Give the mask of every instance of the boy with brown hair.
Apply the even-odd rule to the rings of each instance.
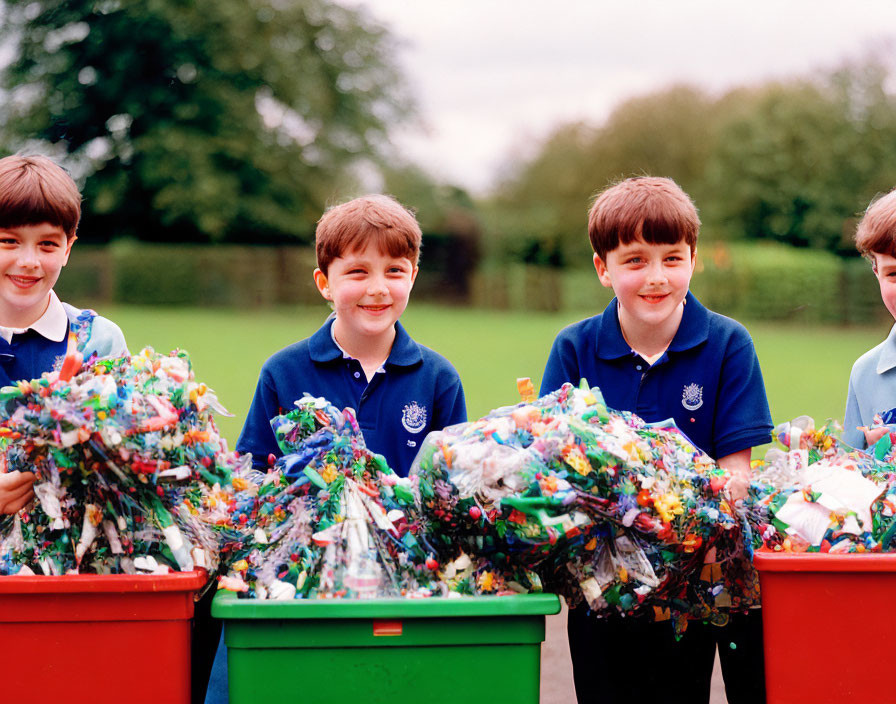
[[[383,455],[394,472],[406,477],[421,442],[429,432],[466,421],[465,398],[458,373],[444,357],[412,340],[399,321],[417,276],[422,234],[414,215],[390,196],[366,195],[325,211],[316,228],[317,267],[312,275],[321,296],[331,304],[333,312],[316,333],[277,352],[263,364],[251,407],[236,447],[240,453],[252,452],[254,466],[267,467],[269,455],[281,456],[269,419],[291,409],[304,393],[324,397],[338,408],[354,408],[368,449]],[[225,649],[222,638],[215,660],[206,698],[207,704],[218,704],[229,701]]]
[[[874,444],[888,430],[883,427],[870,429],[878,416],[880,425],[896,424],[896,324],[886,339],[878,345],[861,356],[854,364],[850,375],[842,439],[851,446],[861,449]],[[896,189],[871,202],[857,228],[855,239],[857,250],[871,261],[873,271],[878,281],[882,300],[889,313],[896,319]]]
[[[603,313],[564,328],[553,343],[541,386],[541,395],[582,379],[600,388],[609,408],[631,411],[649,422],[672,419],[691,441],[730,472],[729,490],[735,499],[743,498],[749,485],[751,447],[769,442],[772,424],[759,365],[749,333],[737,322],[705,309],[688,289],[695,266],[700,221],[694,204],[675,182],[668,178],[640,177],[624,180],[599,194],[589,213],[588,227],[595,269],[602,284],[613,289],[615,296]],[[597,619],[583,606],[569,610],[568,630],[578,702],[708,702],[716,648],[718,643],[729,702],[761,702],[765,699],[761,620],[759,609],[745,615],[732,614],[724,628],[692,621],[680,642],[675,640],[671,621],[651,622],[613,617]]]
[[[399,321],[417,276],[422,234],[414,216],[394,199],[381,195],[367,195],[327,210],[315,229],[318,267],[312,274],[322,297],[332,305],[333,313],[313,336],[288,346],[268,359],[262,368],[256,391],[236,449],[240,452],[252,452],[256,466],[267,466],[269,455],[281,455],[269,419],[291,408],[304,393],[325,397],[336,406],[354,408],[368,448],[385,456],[392,470],[405,477],[426,433],[466,420],[465,397],[457,371],[444,357],[412,340]]]
[[[62,168],[46,157],[16,155],[0,159],[0,386],[10,385],[21,379],[31,380],[51,370],[70,352],[80,352],[85,358],[128,355],[123,333],[115,324],[89,310],[81,310],[60,301],[53,288],[70,256],[81,214],[81,196],[75,183]],[[32,499],[34,476],[31,472],[0,473],[0,513],[14,513]]]

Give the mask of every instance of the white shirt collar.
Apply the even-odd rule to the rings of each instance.
[[[29,329],[33,329],[37,333],[50,340],[56,342],[62,341],[66,336],[69,330],[69,323],[67,315],[63,306],[55,291],[51,290],[48,307],[40,318],[26,328],[15,328],[0,326],[0,336],[9,343],[13,335],[23,333]]]

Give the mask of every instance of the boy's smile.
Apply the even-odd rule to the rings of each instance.
[[[46,309],[49,299],[49,293],[55,284],[63,267],[67,262],[75,237],[68,238],[61,227],[47,223],[0,228],[0,325],[16,328],[25,328],[38,320]]]
[[[31,277],[8,275],[9,279],[17,286],[24,289],[30,288],[40,281],[41,277]]]
[[[404,311],[417,273],[417,269],[407,257],[394,257],[369,244],[363,249],[350,252],[331,261],[326,274],[319,269],[314,272],[315,283],[324,298],[332,302],[336,317],[334,333],[338,342],[349,354],[358,359],[377,350],[384,350],[387,356],[395,335],[394,325]]]
[[[621,245],[607,253],[605,262],[595,253],[594,264],[602,285],[613,289],[618,302],[619,319],[624,336],[639,353],[653,354],[666,348],[677,330],[683,310],[683,300],[687,294],[697,255],[684,241],[673,244],[651,244],[639,239],[631,243]]]

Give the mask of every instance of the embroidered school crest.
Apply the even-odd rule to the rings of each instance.
[[[683,389],[682,402],[683,407],[690,411],[694,411],[700,408],[703,404],[703,388],[695,383],[687,384]]]
[[[409,433],[419,433],[425,428],[427,420],[426,408],[419,406],[415,400],[409,404],[405,405],[402,412],[402,425]]]

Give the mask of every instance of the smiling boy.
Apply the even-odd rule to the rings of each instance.
[[[121,330],[112,322],[88,310],[81,310],[60,301],[53,289],[70,256],[81,214],[79,191],[72,179],[62,168],[46,157],[16,155],[0,159],[0,386],[10,385],[21,379],[29,380],[53,369],[66,354],[77,351],[85,357],[125,355],[127,350]],[[16,471],[11,473],[0,473],[0,513],[14,513],[32,499],[33,473]]]
[[[466,420],[465,398],[458,373],[444,357],[412,340],[399,321],[416,279],[422,236],[415,217],[394,199],[381,195],[366,195],[330,209],[321,217],[316,230],[317,269],[312,274],[321,296],[332,304],[333,313],[315,334],[282,350],[267,360],[262,368],[253,401],[237,445],[238,452],[251,452],[257,467],[267,466],[268,456],[281,454],[269,421],[282,412],[291,410],[304,393],[325,397],[336,406],[354,408],[366,443],[371,450],[385,456],[392,470],[405,477],[424,437],[431,431]]]
[[[383,456],[398,475],[406,476],[424,437],[431,431],[466,421],[465,398],[458,373],[444,357],[412,340],[400,322],[416,278],[422,235],[415,217],[393,198],[381,195],[367,195],[327,210],[318,223],[316,231],[317,266],[312,275],[321,296],[331,304],[333,312],[316,333],[277,352],[264,363],[249,412],[236,448],[240,452],[251,452],[255,467],[267,467],[269,455],[282,455],[269,422],[277,414],[291,410],[304,393],[327,398],[334,406],[354,408],[367,447]],[[220,704],[229,701],[226,648],[221,638],[208,686],[206,704]]]
[[[695,266],[700,221],[691,199],[670,178],[630,178],[600,193],[589,214],[588,231],[594,252],[593,263],[601,283],[616,294],[603,313],[563,329],[553,343],[541,386],[542,395],[583,378],[591,385],[600,387],[608,407],[634,412],[649,422],[673,419],[686,435],[730,473],[729,489],[734,499],[743,498],[750,480],[750,448],[769,441],[772,425],[760,369],[751,338],[741,324],[704,308],[688,289]],[[722,663],[729,702],[763,702],[764,693],[761,621],[758,611],[745,615],[732,614],[725,628],[693,623],[676,643],[671,622],[645,623],[629,619],[595,619],[582,607],[569,610],[568,630],[578,702],[683,701],[708,702],[717,642]]]
[[[873,444],[889,430],[884,427],[871,428],[877,417],[881,423],[892,426],[896,421],[896,324],[886,339],[856,360],[850,374],[842,440],[861,450]],[[896,318],[896,189],[872,202],[858,225],[856,233],[856,246],[860,253],[871,261],[873,271],[878,281],[882,301],[892,317]]]

